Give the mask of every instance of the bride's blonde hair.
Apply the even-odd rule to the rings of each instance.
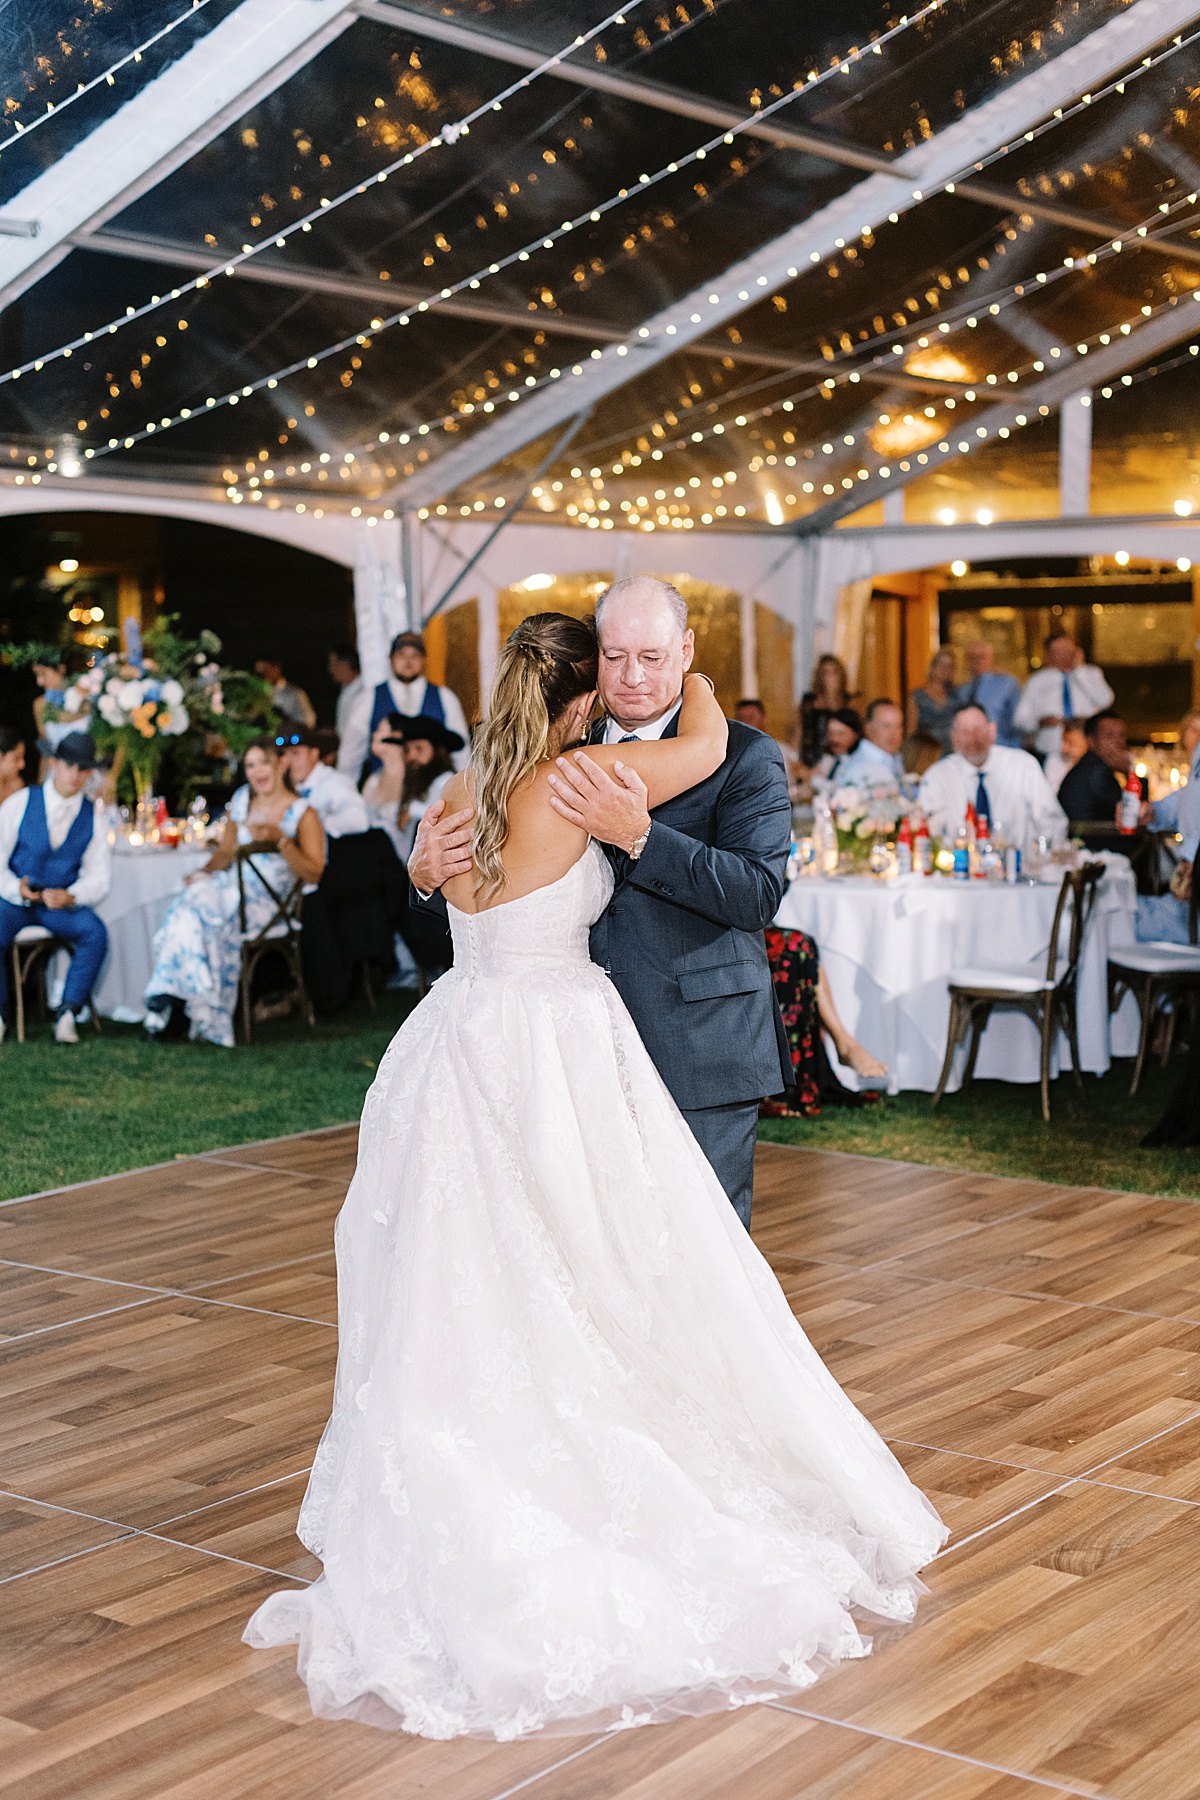
[[[597,687],[598,653],[595,622],[550,612],[527,617],[510,636],[502,650],[485,720],[476,735],[472,756],[475,816],[473,850],[478,889],[489,897],[502,887],[505,877],[500,855],[509,835],[508,804],[511,794],[549,754],[552,727],[573,700]]]

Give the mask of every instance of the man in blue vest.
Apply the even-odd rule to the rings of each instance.
[[[52,752],[45,784],[20,790],[0,806],[0,1042],[4,1037],[8,995],[8,952],[18,933],[27,926],[42,926],[72,947],[71,962],[53,1034],[59,1043],[77,1043],[76,1016],[86,1008],[109,946],[106,928],[93,909],[107,895],[111,882],[111,851],[98,806],[83,794],[96,762],[94,742],[87,732],[75,731],[63,737]]]
[[[365,760],[372,772],[380,766],[375,756],[368,756],[370,742],[378,725],[392,713],[432,718],[460,736],[466,746],[471,740],[460,702],[451,689],[429,682],[426,676],[426,646],[421,634],[406,630],[395,637],[390,648],[391,677],[362,694],[340,744],[337,767],[357,783]],[[454,756],[456,770],[464,767],[468,756],[465,750]]]

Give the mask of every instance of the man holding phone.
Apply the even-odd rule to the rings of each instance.
[[[71,962],[53,1034],[58,1042],[77,1043],[77,1015],[86,1008],[108,949],[107,928],[92,909],[107,895],[111,884],[111,851],[98,807],[83,794],[96,763],[94,742],[88,733],[76,730],[63,737],[50,755],[47,778],[42,786],[23,789],[0,805],[0,1042],[5,1035],[8,998],[8,952],[19,931],[30,925],[42,926],[71,947]]]

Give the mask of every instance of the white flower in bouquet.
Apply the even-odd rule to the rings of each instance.
[[[128,721],[118,701],[111,692],[104,692],[98,700],[98,709],[105,722],[115,729],[119,728]]]
[[[124,680],[118,679],[109,683],[106,692],[111,695],[122,712],[128,716],[146,699],[146,682],[135,679]]]
[[[163,705],[169,708],[175,709],[180,707],[184,696],[184,691],[180,682],[172,677],[163,682],[158,698]]]
[[[157,721],[160,730],[169,736],[178,736],[183,734],[189,729],[190,721],[188,712],[182,704],[177,704],[159,712]],[[178,687],[178,683],[171,683],[166,685]],[[162,700],[166,699],[165,691]]]

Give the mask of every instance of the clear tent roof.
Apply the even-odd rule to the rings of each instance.
[[[1113,0],[947,0],[911,23],[881,0],[689,0],[632,5],[576,48],[607,16],[602,0],[477,0],[459,5],[361,0],[348,26],[131,200],[71,239],[58,263],[7,300],[0,330],[0,404],[0,466],[73,468],[80,458],[105,477],[212,485],[243,501],[268,490],[284,504],[406,506],[406,482],[453,511],[521,507],[582,521],[600,509],[644,524],[677,488],[689,521],[833,521],[886,481],[919,475],[918,456],[967,432],[1003,399],[1029,398],[1028,436],[991,437],[978,458],[998,472],[1044,442],[1039,386],[1070,362],[1127,351],[1094,422],[1097,447],[1147,434],[1190,436],[1196,373],[1182,319],[1173,345],[1137,355],[1137,330],[1200,287],[1199,43],[1161,38],[1115,90],[1086,103],[1068,79],[1040,129],[969,172],[989,193],[938,191],[846,238],[678,350],[610,382],[559,457],[530,404],[545,389],[778,238],[1060,58],[1128,9]],[[63,157],[88,158],[90,134],[154,98],[156,79],[237,17],[238,0],[9,0],[0,13],[0,235],[23,219],[29,184]],[[468,444],[478,451],[436,495],[438,460]],[[539,59],[567,51],[576,74],[546,71],[519,85]],[[516,90],[460,134],[454,127],[516,84]],[[780,101],[771,129],[754,118]]]

